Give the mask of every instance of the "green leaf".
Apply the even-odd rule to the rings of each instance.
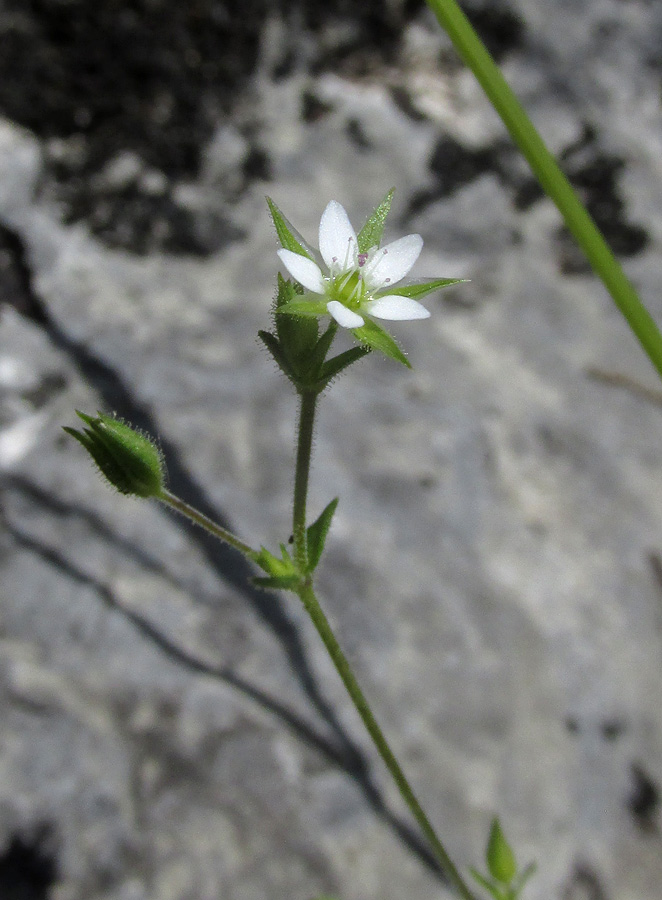
[[[311,572],[316,568],[321,558],[325,543],[339,499],[335,498],[326,507],[315,522],[307,528],[308,571]]]
[[[296,566],[284,544],[280,544],[281,554],[281,559],[262,546],[259,551],[252,553],[252,560],[270,576],[281,577],[299,576]]]
[[[525,885],[537,870],[537,866],[535,862],[533,862],[528,865],[516,877],[511,888],[511,897],[515,900],[519,897]]]
[[[402,285],[388,289],[385,293],[389,295],[395,295],[404,296],[413,299],[418,299],[432,292],[447,286],[467,282],[469,279],[430,279],[423,282],[406,285]]]
[[[252,582],[255,586],[260,587],[266,590],[290,590],[296,593],[300,582],[300,578],[297,574],[296,576],[282,576],[260,577],[253,577]]]
[[[297,385],[297,380],[307,371],[309,358],[318,340],[318,327],[317,318],[277,314],[290,302],[300,302],[302,298],[295,283],[284,279],[279,274],[278,279],[278,290],[275,303],[275,313],[276,331],[288,368],[287,374]]]
[[[489,871],[493,878],[504,884],[510,884],[517,871],[517,867],[514,854],[501,828],[499,820],[495,817],[492,822],[490,833],[485,856]]]
[[[316,317],[328,314],[326,306],[326,301],[322,300],[318,301],[301,299],[302,300],[293,300],[286,303],[282,306],[278,307],[277,313],[297,316]]]
[[[486,890],[497,900],[506,900],[505,896],[501,890],[484,876],[479,871],[472,867],[469,870],[474,879]]]
[[[284,305],[291,300],[295,299],[303,293],[303,289],[295,281],[284,278],[281,273],[277,273],[277,291],[274,306],[276,312]]]
[[[310,259],[314,259],[314,255],[301,236],[286,218],[271,199],[267,197],[267,201],[278,238],[283,248],[293,251]]]
[[[281,343],[276,336],[269,332],[262,330],[258,332],[259,339],[263,342],[280,369],[286,376],[296,384],[297,380],[297,374],[293,369]]]
[[[365,253],[373,247],[378,246],[382,238],[385,221],[390,209],[395,188],[392,188],[381,202],[375,209],[360,231],[357,236],[358,249],[360,253]]]
[[[321,378],[325,381],[329,381],[350,365],[359,360],[372,351],[368,346],[361,346],[351,348],[326,361],[323,366],[321,372]]]
[[[337,332],[337,324],[332,318],[327,328],[321,335],[310,356],[309,365],[309,374],[312,376],[318,376],[323,365],[327,354],[329,350]]]
[[[364,344],[383,353],[387,356],[411,368],[411,365],[393,337],[371,320],[366,320],[364,325],[358,328],[352,330],[353,335]]]

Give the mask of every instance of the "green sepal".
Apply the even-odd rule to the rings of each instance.
[[[318,301],[302,299],[294,299],[277,308],[277,313],[305,317],[317,317],[328,314],[327,307],[327,301],[323,300]]]
[[[321,372],[321,379],[328,382],[353,363],[361,359],[371,352],[371,348],[367,346],[360,346],[351,348],[326,361],[322,367]]]
[[[293,373],[300,374],[302,360],[307,359],[317,342],[319,330],[317,320],[309,317],[293,317],[288,315],[282,316],[278,314],[288,303],[297,301],[300,296],[299,287],[295,282],[285,279],[278,273],[277,292],[275,303],[275,314],[276,333],[281,345],[282,350]]]
[[[380,244],[384,229],[385,221],[389,213],[395,188],[392,188],[381,202],[375,209],[357,235],[358,252],[363,253]]]
[[[309,373],[316,376],[320,374],[325,363],[326,356],[336,335],[338,327],[336,321],[332,319],[326,329],[319,338],[310,356],[309,363]]]
[[[255,586],[260,587],[266,590],[289,590],[296,593],[301,581],[299,575],[295,576],[284,576],[256,577],[252,578],[252,582]]]
[[[499,820],[496,816],[492,822],[485,857],[488,869],[493,878],[505,885],[510,884],[517,872],[517,865],[513,851],[502,830]]]
[[[308,258],[314,261],[314,254],[302,237],[285,217],[273,201],[268,197],[266,197],[267,202],[277,234],[279,240],[283,248],[295,252]]]
[[[364,344],[405,365],[406,367],[411,368],[411,365],[393,337],[385,331],[372,320],[366,320],[364,325],[358,328],[351,330],[355,337]]]
[[[385,294],[403,296],[413,299],[418,299],[432,292],[448,286],[468,281],[468,279],[454,279],[430,279],[423,282],[393,287],[382,292]]]
[[[312,573],[319,563],[321,558],[325,543],[339,499],[336,498],[328,504],[315,522],[308,527],[306,532],[307,538],[308,571]]]
[[[264,344],[281,370],[287,377],[291,379],[295,376],[291,369],[287,358],[280,342],[276,336],[269,332],[262,330],[258,331],[258,337]]]
[[[81,431],[66,426],[62,429],[77,440],[90,455],[101,473],[111,486],[123,494],[145,498],[160,496],[165,486],[165,464],[159,447],[151,438],[117,418],[100,412],[96,418],[76,410],[76,414],[88,426]]]
[[[295,590],[301,581],[301,576],[285,545],[280,543],[281,557],[277,557],[261,545],[260,550],[251,554],[252,560],[267,573],[267,577],[258,577],[253,579],[253,583],[266,589],[272,589]]]

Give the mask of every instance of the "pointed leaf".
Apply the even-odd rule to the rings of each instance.
[[[337,323],[332,319],[327,328],[319,338],[310,356],[309,363],[309,375],[316,376],[319,374],[337,332]]]
[[[318,337],[318,329],[317,322],[301,318],[295,319],[287,315],[283,316],[275,315],[276,331],[285,355],[295,369],[298,358],[302,352],[308,353],[315,344]],[[275,310],[277,314],[289,301],[302,299],[300,290],[295,282],[284,279],[279,273],[278,278],[278,291],[275,303]]]
[[[309,572],[314,571],[318,564],[322,554],[333,516],[340,499],[334,498],[326,507],[315,522],[307,528],[307,543],[309,567]]]
[[[260,330],[257,335],[264,344],[281,370],[288,378],[292,378],[294,374],[291,369],[290,365],[281,345],[276,336],[266,331]]]
[[[322,367],[321,376],[323,380],[328,381],[335,377],[346,368],[350,365],[359,360],[371,352],[371,348],[366,346],[360,346],[351,348],[326,361]]]
[[[252,582],[255,586],[260,587],[266,590],[290,590],[296,593],[300,582],[300,578],[297,574],[292,576],[253,577]]]
[[[264,547],[262,545],[260,550],[251,554],[253,561],[268,574],[275,577],[292,576],[299,576],[294,562],[283,544],[280,544],[282,557],[281,560]]]
[[[405,285],[399,285],[382,291],[383,294],[404,296],[413,299],[418,299],[432,292],[447,286],[467,282],[468,279],[451,279],[430,279],[424,282]]]
[[[375,209],[357,236],[358,249],[360,253],[365,253],[373,247],[379,246],[383,233],[385,221],[390,209],[395,188],[392,188],[381,202]]]
[[[275,309],[277,312],[279,308],[291,300],[295,299],[303,294],[303,288],[293,280],[287,279],[279,272],[277,274],[277,291],[275,301]]]
[[[319,332],[317,318],[287,315],[278,315],[282,308],[289,302],[303,299],[293,282],[284,279],[279,274],[278,281],[278,291],[275,304],[275,312],[276,332],[289,369],[289,375],[296,385],[297,380],[307,372],[308,366],[308,360],[317,342]]]
[[[280,314],[311,317],[317,317],[323,315],[328,315],[326,300],[314,300],[298,299],[287,302],[276,311]]]
[[[517,867],[514,854],[501,828],[499,819],[495,817],[492,822],[488,843],[485,856],[489,871],[493,878],[506,885],[512,881],[517,871]]]
[[[278,238],[283,248],[294,252],[304,256],[310,259],[314,259],[314,255],[302,237],[284,216],[273,201],[267,196],[267,201]]]
[[[393,337],[374,322],[370,320],[366,320],[364,326],[351,330],[355,337],[363,343],[410,368],[411,365]]]

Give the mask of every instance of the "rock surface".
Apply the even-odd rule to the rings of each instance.
[[[426,242],[416,273],[472,279],[431,299],[432,320],[394,328],[411,356],[413,373],[375,356],[356,365],[324,398],[318,423],[310,509],[341,496],[319,582],[322,599],[376,712],[453,855],[462,867],[479,863],[491,816],[497,809],[522,861],[539,860],[529,900],[657,900],[661,878],[659,787],[662,776],[662,521],[661,494],[662,392],[648,362],[532,180],[477,85],[421,2],[217,2],[48,3],[5,0],[0,15],[0,460],[2,475],[0,634],[0,896],[33,900],[305,900],[324,892],[349,900],[428,900],[445,890],[304,615],[293,599],[254,592],[243,562],[153,505],[132,503],[106,490],[60,425],[73,423],[73,408],[112,410],[161,437],[173,490],[254,541],[273,547],[288,534],[295,400],[254,337],[267,324],[277,261],[263,194],[268,193],[311,241],[326,201],[338,198],[358,224],[391,185],[398,187],[389,234],[420,232]],[[469,13],[659,322],[662,215],[662,7],[651,0],[471,0]]]

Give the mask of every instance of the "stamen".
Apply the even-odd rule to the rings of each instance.
[[[354,272],[353,271],[349,271],[341,283],[338,289],[342,292],[354,274]]]
[[[369,254],[367,253],[360,253],[358,256],[358,263],[359,267],[361,267],[365,264],[368,259]]]
[[[353,256],[352,249],[354,239],[351,235],[348,239],[347,251],[344,263],[344,269],[348,269],[350,262],[350,255]]]

